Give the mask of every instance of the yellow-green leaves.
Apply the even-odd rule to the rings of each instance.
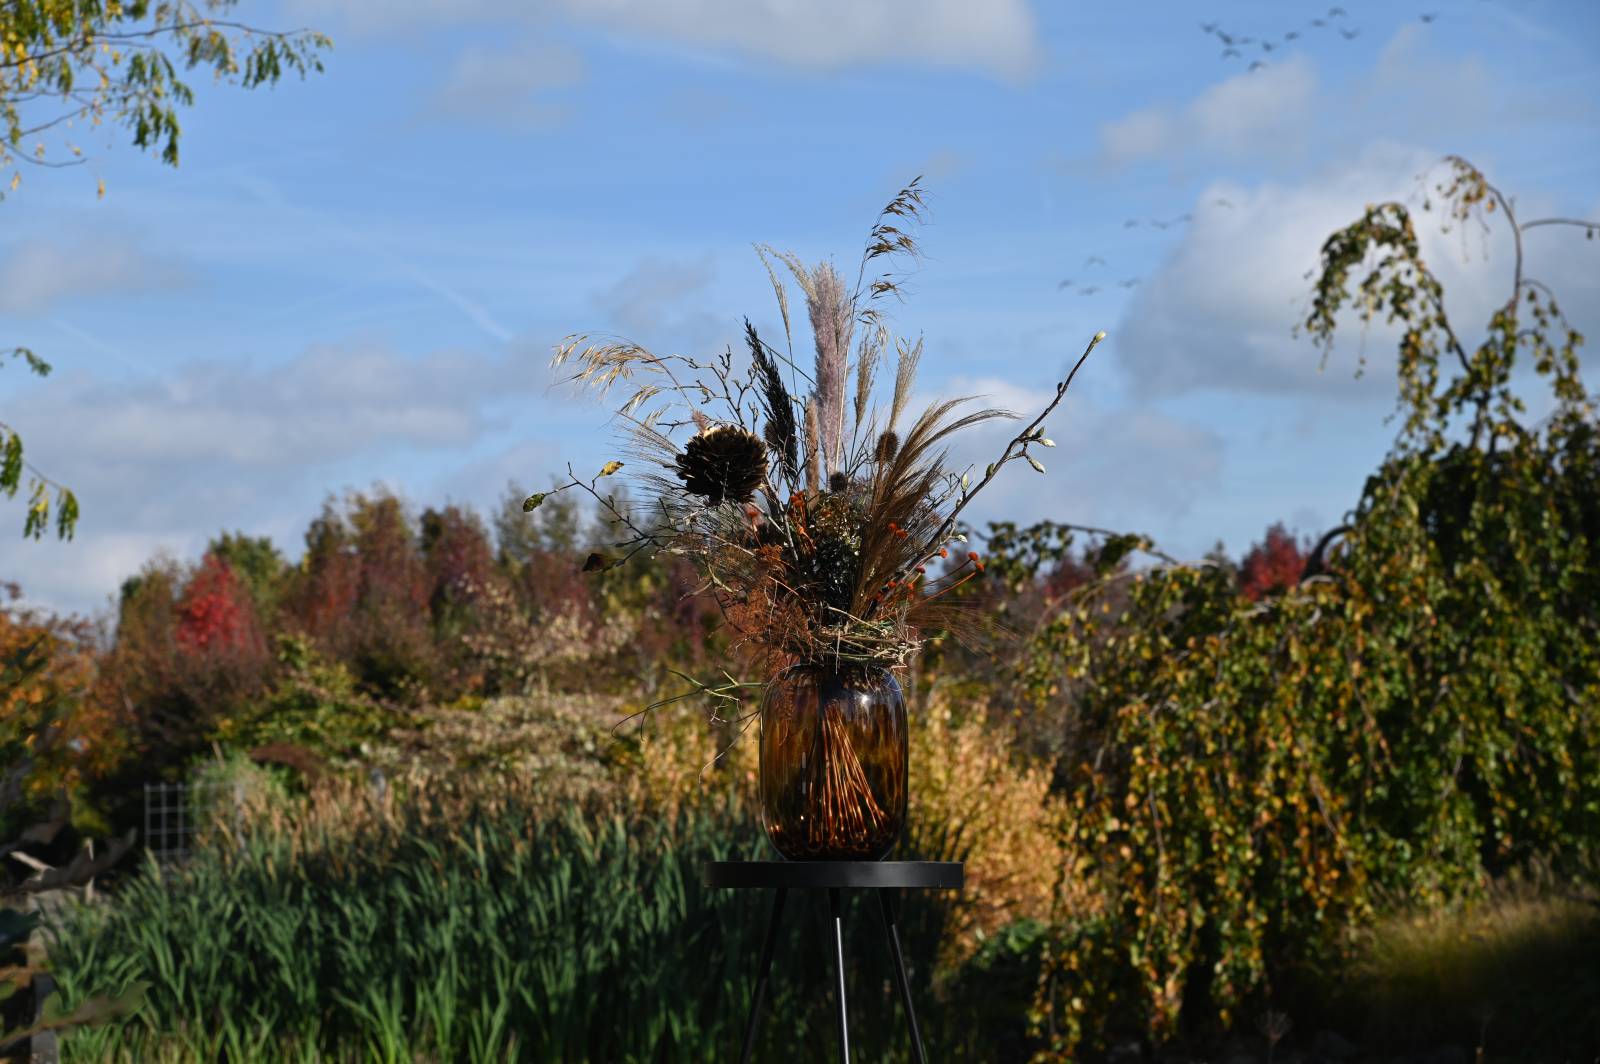
[[[549,493],[547,492],[541,492],[530,495],[523,503],[522,508],[524,513],[532,512],[542,505]]]
[[[624,467],[624,462],[617,460],[613,460],[606,463],[602,468],[599,475],[603,477],[612,475]]]
[[[303,75],[322,69],[320,52],[332,45],[326,37],[313,31],[274,32],[216,18],[217,10],[233,7],[237,0],[214,0],[203,5],[187,0],[153,5],[80,3],[75,0],[15,0],[0,6],[0,168],[13,162],[25,131],[56,138],[56,144],[31,139],[26,149],[43,157],[61,152],[80,157],[83,149],[67,138],[71,119],[90,116],[96,125],[107,120],[125,127],[137,147],[158,150],[164,162],[176,165],[180,132],[177,108],[192,103],[193,91],[177,74],[180,63],[211,68],[216,78],[248,87],[276,82],[287,69]],[[56,114],[20,110],[23,102],[60,100]],[[137,41],[136,49],[113,48],[112,43]],[[13,172],[9,182],[14,190],[21,174]]]

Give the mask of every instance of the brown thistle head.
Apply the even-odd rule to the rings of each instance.
[[[760,437],[742,427],[730,425],[715,425],[691,438],[675,462],[677,475],[689,493],[703,497],[712,505],[724,501],[747,502],[752,498],[767,475],[766,445]]]

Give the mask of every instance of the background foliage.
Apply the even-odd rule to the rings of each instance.
[[[1329,1027],[1381,1054],[1470,1045],[1503,1058],[1581,1059],[1600,1050],[1595,841],[1600,832],[1600,440],[1576,352],[1551,290],[1514,269],[1513,288],[1474,348],[1462,342],[1401,205],[1378,204],[1326,241],[1305,329],[1326,345],[1349,308],[1399,327],[1397,439],[1340,526],[1310,540],[1276,525],[1243,558],[1180,563],[1143,537],[1058,523],[967,530],[984,547],[985,575],[960,589],[1017,635],[970,648],[936,634],[906,685],[913,708],[913,820],[901,853],[962,858],[969,889],[910,906],[914,982],[930,1042],[955,1059],[1048,1060],[1189,1053],[1308,1051]],[[619,538],[558,495],[529,517],[514,484],[488,521],[457,507],[421,510],[378,490],[327,502],[293,565],[267,540],[225,533],[192,566],[157,558],[124,586],[114,635],[10,610],[0,612],[7,713],[0,721],[8,834],[65,809],[80,827],[54,853],[135,821],[128,788],[156,768],[178,778],[204,763],[244,794],[186,868],[129,870],[108,903],[65,909],[50,957],[69,1002],[108,999],[148,981],[147,1004],[131,1021],[67,1037],[76,1059],[650,1059],[725,1056],[741,1025],[762,916],[753,900],[701,888],[700,861],[761,850],[749,807],[756,766],[737,719],[708,723],[681,704],[617,724],[727,660],[714,611],[664,556],[584,577],[582,559]],[[784,1060],[829,1038],[821,938],[810,913],[790,923],[765,1049]],[[1527,226],[1476,169],[1451,159],[1435,191],[1449,224]],[[871,913],[851,914],[854,1015],[897,1015]],[[897,1025],[858,1023],[865,1058],[899,1059]]]

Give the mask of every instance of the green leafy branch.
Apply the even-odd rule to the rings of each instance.
[[[19,433],[8,424],[0,421],[0,490],[8,498],[13,498],[21,488],[24,472],[29,473],[29,502],[25,521],[24,536],[39,539],[50,524],[52,488],[55,494],[55,521],[58,538],[71,540],[80,512],[74,492],[45,475],[25,459],[22,439]],[[48,376],[51,366],[29,349],[18,346],[9,351],[11,357],[24,359],[31,371],[40,376]]]

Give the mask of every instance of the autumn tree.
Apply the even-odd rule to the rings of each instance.
[[[61,797],[76,798],[90,775],[103,768],[119,744],[114,731],[84,698],[93,678],[93,644],[88,622],[44,616],[0,602],[0,845],[10,841],[13,833],[46,804]],[[20,590],[12,584],[0,592],[14,601]]]
[[[179,108],[191,105],[195,94],[180,71],[207,69],[218,80],[249,88],[276,83],[287,70],[304,75],[322,69],[320,54],[332,42],[313,31],[270,32],[224,17],[237,0],[159,0],[5,0],[0,6],[0,169],[6,192],[18,190],[25,167],[47,169],[76,166],[85,160],[82,139],[105,125],[116,126],[129,133],[136,148],[157,153],[164,164],[178,165],[180,136]],[[25,458],[22,440],[14,428],[0,421],[0,492],[14,498],[27,474],[30,493],[23,534],[38,539],[50,525],[53,493],[55,534],[71,539],[79,513],[74,493],[39,471]],[[51,366],[26,347],[0,348],[0,353],[43,377]]]
[[[329,657],[348,664],[369,691],[386,696],[413,696],[423,692],[434,673],[435,656],[431,625],[429,574],[413,521],[401,499],[381,490],[372,494],[351,493],[342,509],[329,502],[307,532],[307,548],[289,594],[290,622],[315,640]]]
[[[263,629],[271,629],[287,576],[288,566],[281,553],[266,536],[252,537],[240,532],[223,533],[211,540],[207,547],[207,553],[225,561],[247,591]]]
[[[1252,546],[1239,563],[1239,589],[1246,599],[1257,601],[1265,595],[1291,587],[1298,583],[1305,571],[1307,558],[1300,544],[1281,522],[1269,527],[1263,541]]]
[[[493,549],[486,529],[477,514],[454,505],[449,505],[441,509],[426,508],[420,520],[420,543],[428,576],[430,609],[436,626],[443,635],[459,625],[461,613],[470,606],[473,587],[482,585],[487,581],[494,567]]]
[[[205,746],[218,721],[244,701],[261,694],[270,679],[272,662],[249,590],[224,557],[209,551],[195,567],[185,567],[167,559],[156,559],[123,585],[114,644],[101,662],[97,697],[116,711],[143,757],[163,767],[178,764]]]

